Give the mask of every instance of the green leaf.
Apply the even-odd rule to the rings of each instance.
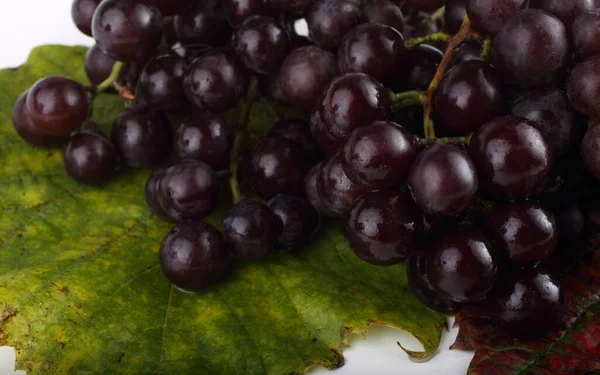
[[[240,374],[279,374],[302,373],[317,363],[332,368],[342,365],[341,349],[346,345],[347,332],[365,333],[370,324],[377,323],[404,329],[414,334],[425,346],[424,357],[436,352],[446,317],[425,309],[408,289],[404,265],[380,269],[359,261],[346,246],[339,224],[331,223],[322,229],[319,240],[298,257],[287,254],[275,254],[264,262],[238,265],[223,284],[199,294],[185,294],[172,287],[161,274],[157,256],[161,240],[170,227],[151,215],[144,202],[143,188],[150,171],[128,172],[102,188],[78,185],[63,171],[61,151],[33,149],[19,139],[11,125],[11,108],[18,95],[43,76],[54,74],[66,75],[85,83],[83,64],[85,49],[78,47],[44,46],[34,50],[27,64],[17,70],[0,70],[0,182],[2,190],[0,226],[0,345],[16,346],[18,367],[32,374]],[[117,96],[101,95],[94,104],[94,119],[106,131],[123,105]],[[252,116],[256,129],[269,128],[264,116]],[[219,214],[208,220],[217,225]]]

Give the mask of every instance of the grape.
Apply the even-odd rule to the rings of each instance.
[[[399,6],[388,0],[368,0],[360,3],[361,8],[368,22],[376,23],[386,25],[391,27],[402,33],[404,32],[404,19],[403,14]]]
[[[455,56],[452,62],[452,66],[465,62],[479,59],[482,53],[483,46],[480,42],[474,39],[469,39],[461,44],[456,50]]]
[[[504,200],[523,199],[533,196],[541,190],[549,179],[554,162],[554,156],[550,146],[543,135],[527,120],[516,117],[507,116],[497,118],[489,122],[475,132],[472,137],[469,146],[469,153],[476,167],[480,189],[493,197]]]
[[[97,7],[102,0],[74,0],[72,6],[71,11],[71,15],[74,22],[77,28],[83,33],[88,36],[92,36],[92,20]]]
[[[493,322],[508,333],[516,337],[529,339],[543,335],[562,323],[565,311],[565,295],[561,283],[552,275],[543,269],[535,268],[533,269],[526,269],[505,275],[500,280],[488,299],[488,308]]]
[[[204,109],[220,113],[227,111],[233,108],[243,96],[246,88],[246,79],[241,69],[232,57],[222,52],[212,52],[195,60],[188,69],[188,73],[184,79],[184,87],[188,99],[198,107]]]
[[[155,0],[158,7],[161,13],[164,17],[173,16],[183,13],[190,7],[190,0]]]
[[[302,191],[304,178],[310,167],[307,161],[300,145],[286,138],[280,137],[274,137],[266,140],[252,153],[252,180],[253,186],[258,195],[266,199],[270,199],[280,194],[297,194]]]
[[[466,7],[467,13],[472,23],[473,28],[481,32],[493,34],[499,31],[511,16],[520,10],[526,8],[528,0],[467,0]]]
[[[491,211],[487,216],[487,228],[492,239],[508,260],[526,266],[532,266],[549,257],[556,248],[558,238],[556,228],[555,218],[550,211],[538,203],[534,202],[524,202],[520,203],[514,203],[494,205]]]
[[[268,0],[275,8],[279,9],[284,12],[289,13],[302,13],[306,11],[314,4],[315,0]]]
[[[194,44],[204,44],[214,46],[218,46],[223,44],[231,37],[231,30],[224,17],[222,9],[216,7],[214,2],[204,3],[202,0],[195,8],[190,11],[179,14],[174,18],[174,27],[177,38],[183,45]]]
[[[349,31],[344,37],[338,50],[338,66],[341,73],[356,72],[365,73],[386,84],[397,74],[395,69],[401,69],[403,64],[406,60],[406,55],[407,51],[404,42],[403,36],[396,30],[391,27],[374,23],[367,23],[358,26]]]
[[[577,55],[582,58],[588,58],[596,55],[600,55],[600,40],[598,36],[600,33],[600,10],[596,10],[581,14],[574,23],[572,29],[572,37]]]
[[[155,6],[153,0],[103,0],[94,13],[92,28],[93,35],[100,49],[105,53],[120,61],[136,61],[152,54],[160,44],[162,37],[162,17],[160,11]]]
[[[427,12],[430,12],[440,8],[445,5],[445,0],[405,0],[404,3],[408,6],[415,9]]]
[[[230,154],[233,144],[234,137],[233,133],[222,117],[214,114],[206,113],[201,113],[192,116],[184,121],[177,131],[175,138],[175,151],[180,159],[192,159],[200,161],[207,164],[216,170],[228,169],[229,165]]]
[[[358,200],[353,208],[345,228],[345,237],[350,247],[357,256],[364,261],[375,265],[386,266],[393,265],[404,261],[415,248],[417,240],[423,229],[423,215],[408,193],[397,191],[379,191],[368,193]]]
[[[368,125],[374,121],[386,119],[390,110],[390,98],[389,93],[382,84],[373,78],[363,73],[347,73],[331,82],[325,93],[320,107],[321,117],[327,130],[334,136],[340,138],[345,138],[356,128]]]
[[[14,105],[12,113],[12,119],[14,127],[19,136],[28,143],[34,146],[41,147],[51,147],[61,145],[67,142],[68,138],[64,137],[58,137],[49,135],[43,132],[35,125],[26,111],[26,103],[28,94],[28,90],[20,96]]]
[[[216,172],[206,164],[195,160],[185,160],[166,169],[162,178],[159,184],[158,195],[158,201],[165,215],[173,222],[181,222],[202,220],[218,207],[220,201],[221,191],[221,186]]]
[[[448,145],[435,145],[421,152],[412,166],[408,180],[408,186],[413,196],[425,213],[434,216],[455,216],[465,211],[472,203],[477,192],[478,182],[474,164],[468,156],[456,146]]]
[[[427,250],[425,265],[427,277],[433,287],[443,299],[459,303],[477,302],[484,299],[495,284],[496,280],[498,267],[496,257],[490,246],[489,240],[484,236],[480,230],[470,226],[463,226],[446,234],[436,241],[431,248]]]
[[[181,58],[174,55],[163,55],[154,58],[148,62],[140,76],[139,83],[139,87],[144,97],[148,104],[158,110],[167,111],[178,109],[184,106],[186,101],[185,92],[183,86],[183,78],[187,70],[187,63]]]
[[[530,5],[531,8],[539,8],[555,15],[562,21],[567,28],[571,28],[574,21],[584,12],[594,10],[596,7],[596,0],[531,0]]]
[[[467,0],[447,0],[445,14],[445,27],[448,33],[453,34],[457,34],[463,22],[466,12]]]
[[[428,307],[436,311],[443,312],[451,312],[456,311],[460,308],[460,304],[445,300],[439,294],[431,285],[428,279],[425,271],[426,259],[426,251],[413,251],[408,258],[407,273],[408,283],[410,288],[421,301]]]
[[[581,145],[581,157],[588,172],[592,175],[597,179],[600,180],[600,126],[596,125],[591,128],[586,132],[585,136]]]
[[[37,81],[29,91],[27,98],[25,111],[39,130],[49,135],[58,136],[66,136],[80,128],[88,116],[89,108],[89,102],[87,93],[84,87],[78,83],[66,77],[54,76],[50,76]]]
[[[71,177],[77,181],[84,184],[97,185],[102,184],[110,180],[115,174],[118,161],[118,157],[114,147],[110,140],[105,135],[96,131],[88,130],[84,130],[72,136],[64,151],[64,165],[66,170]]]
[[[580,128],[578,115],[570,103],[567,97],[561,90],[553,88],[544,88],[523,93],[513,104],[511,112],[512,116],[523,117],[533,122],[538,130],[545,136],[548,142],[553,148],[557,155],[563,155],[572,149],[579,138]]]
[[[359,6],[350,0],[318,0],[310,10],[306,17],[309,33],[309,37],[318,45],[324,48],[333,50],[337,48],[345,34],[353,28],[363,22],[363,15]]]
[[[570,57],[569,42],[566,28],[558,18],[543,11],[535,9],[529,9],[518,12],[509,19],[495,36],[491,53],[491,61],[498,69],[507,84],[516,84],[526,87],[541,85],[556,81],[564,71]]]
[[[84,65],[87,77],[93,85],[98,85],[108,79],[117,60],[107,55],[96,45],[94,45],[87,51]]]
[[[237,56],[246,68],[255,73],[265,75],[278,69],[286,54],[289,41],[289,37],[285,29],[281,26],[272,18],[263,16],[252,16],[244,21],[244,23],[239,27],[234,36],[233,45]]]
[[[166,168],[161,168],[154,171],[147,181],[145,188],[145,199],[148,206],[154,215],[155,215],[161,220],[165,221],[170,222],[171,220],[167,215],[162,205],[162,198],[160,188],[162,180],[166,174]]]
[[[475,60],[459,64],[448,71],[435,93],[434,100],[434,115],[446,128],[456,135],[468,135],[485,123],[505,113],[507,104],[503,90],[503,81],[496,69],[484,61]]]
[[[345,173],[342,164],[342,157],[341,152],[337,152],[321,165],[322,166],[317,176],[317,189],[319,197],[326,208],[337,217],[345,217],[349,216],[355,201],[365,193],[365,189],[359,185],[352,182]]]
[[[349,179],[369,190],[382,190],[401,185],[406,183],[410,169],[417,155],[416,141],[413,135],[398,124],[387,121],[379,121],[367,126],[356,129],[349,137],[343,149],[342,156],[342,165]]]
[[[199,291],[220,281],[225,275],[230,267],[226,248],[218,230],[209,224],[200,222],[190,223],[180,224],[175,227],[167,234],[162,243],[159,256],[161,269],[169,281],[179,288],[185,291]]]
[[[281,137],[286,138],[298,144],[301,148],[306,158],[311,161],[319,159],[321,155],[317,145],[313,139],[311,133],[310,125],[306,122],[302,120],[280,120],[272,127],[268,134],[268,138],[275,137]]]
[[[322,167],[323,162],[319,162],[311,168],[305,177],[304,184],[304,193],[306,197],[309,202],[317,211],[321,216],[328,217],[335,217],[336,215],[327,208],[323,203],[318,193],[317,184],[317,177]]]
[[[581,241],[586,222],[585,214],[583,212],[579,204],[573,201],[571,201],[561,207],[559,211],[556,214],[556,222],[558,229],[559,240],[570,243]]]
[[[270,5],[268,0],[222,0],[222,4],[224,9],[224,14],[229,25],[235,28],[239,27],[244,21],[246,19],[252,16],[258,15],[265,16],[276,17],[277,13],[274,8]]]
[[[224,218],[222,228],[223,235],[225,242],[234,258],[244,260],[253,260],[263,258],[276,248],[278,239],[282,232],[282,222],[273,212],[269,207],[259,202],[252,200],[244,200],[234,205]]]
[[[600,56],[596,56],[576,65],[572,71],[568,83],[567,92],[571,103],[578,111],[589,117],[596,119],[600,119]]]
[[[319,228],[320,220],[319,215],[315,208],[307,201],[301,198],[287,195],[279,195],[269,201],[268,205],[283,224],[283,230],[277,241],[278,249],[285,251],[291,251],[295,252],[301,250],[304,246],[308,244]]]
[[[115,122],[112,130],[111,139],[118,153],[125,164],[130,167],[137,168],[151,167],[159,164],[166,160],[170,150],[173,137],[173,130],[168,118],[162,113],[157,111],[146,105],[135,105],[125,109],[120,113]]]
[[[407,90],[419,90],[424,91],[428,89],[437,71],[439,65],[443,57],[443,53],[435,47],[427,44],[421,44],[408,52],[406,66],[406,72],[405,76],[399,75],[405,81],[393,84],[393,88],[398,89],[398,91]]]
[[[319,146],[326,154],[330,155],[334,153],[344,146],[345,140],[344,138],[339,138],[333,135],[329,132],[321,118],[320,111],[317,109],[312,112],[310,125],[312,134],[315,141]]]
[[[281,92],[286,101],[305,110],[310,110],[314,107],[326,86],[338,73],[335,56],[331,53],[317,46],[306,46],[294,50],[286,57],[281,66],[278,76],[278,81]]]

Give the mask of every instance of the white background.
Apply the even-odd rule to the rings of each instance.
[[[413,337],[403,332],[385,327],[373,327],[368,334],[366,339],[352,335],[351,347],[344,352],[346,366],[332,372],[325,369],[317,369],[310,374],[315,375],[361,375],[368,374],[383,375],[402,374],[429,375],[434,374],[457,375],[465,374],[473,353],[447,350],[456,337],[457,330],[452,330],[449,334],[445,333],[439,354],[432,360],[423,364],[411,362],[406,354],[395,344],[399,340],[407,349],[418,350],[422,347]],[[78,31],[73,24],[70,17],[71,0],[0,0],[0,68],[13,67],[23,64],[31,48],[40,44],[91,45],[94,41]],[[13,374],[14,352],[11,348],[0,348],[0,375]]]

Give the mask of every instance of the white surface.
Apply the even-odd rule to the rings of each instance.
[[[449,334],[445,333],[439,354],[432,360],[426,363],[415,363],[410,361],[405,353],[395,344],[399,340],[407,349],[420,350],[420,344],[409,334],[386,327],[373,327],[369,332],[366,340],[356,336],[351,339],[351,347],[344,352],[346,366],[332,372],[325,369],[317,369],[310,374],[315,375],[362,375],[366,374],[383,375],[401,374],[428,375],[438,374],[451,375],[460,375],[465,374],[473,353],[447,350],[456,337],[457,330],[452,330]],[[32,47],[42,44],[91,45],[93,40],[80,33],[73,24],[70,17],[71,0],[0,0],[0,67],[15,67],[24,63],[28,54]],[[14,373],[15,354],[12,348],[2,347],[0,351],[0,375],[10,375]],[[15,374],[23,375],[23,371]]]

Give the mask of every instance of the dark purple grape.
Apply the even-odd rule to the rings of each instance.
[[[315,2],[315,0],[269,0],[273,7],[277,8],[284,12],[289,13],[303,13],[307,11]]]
[[[93,85],[98,85],[105,81],[110,75],[117,60],[107,55],[96,45],[94,45],[87,51],[84,65],[87,77]]]
[[[421,44],[408,52],[407,56],[406,71],[406,75],[399,75],[403,81],[398,83],[394,82],[393,87],[399,91],[404,90],[419,90],[424,91],[428,89],[437,71],[439,65],[443,57],[443,53],[435,47],[427,44]]]
[[[14,127],[19,136],[28,143],[34,146],[41,147],[52,147],[64,144],[68,141],[68,137],[60,137],[48,135],[40,130],[32,121],[26,110],[26,104],[28,93],[28,91],[22,94],[14,104],[12,114],[12,119]]]
[[[286,138],[296,143],[301,147],[306,158],[307,158],[311,161],[319,159],[321,154],[317,145],[312,137],[309,123],[303,120],[280,120],[272,127],[268,134],[268,138],[275,137],[281,137]]]
[[[276,17],[277,13],[274,8],[270,5],[268,0],[221,0],[224,11],[225,18],[231,27],[238,28],[247,18],[258,15],[263,16]]]
[[[423,229],[423,215],[408,193],[397,191],[380,191],[368,193],[358,200],[354,206],[345,228],[345,237],[350,247],[357,256],[364,261],[375,265],[386,266],[397,264],[405,260],[416,247],[417,240]]]
[[[383,83],[387,84],[397,73],[396,69],[402,69],[407,60],[406,56],[407,52],[402,34],[391,27],[380,24],[372,23],[367,23],[358,26],[349,31],[343,38],[338,50],[338,66],[341,73],[356,72],[364,73],[369,75]]]
[[[408,283],[410,288],[421,301],[428,307],[436,311],[443,312],[451,312],[456,311],[460,308],[460,304],[459,304],[443,299],[435,289],[431,285],[428,279],[425,271],[426,261],[426,251],[413,251],[408,258],[407,273]]]
[[[404,4],[412,8],[422,11],[426,12],[430,12],[440,8],[445,5],[445,0],[404,0]]]
[[[369,190],[382,190],[399,186],[406,183],[410,169],[418,153],[414,136],[398,124],[387,121],[379,121],[367,126],[356,129],[349,137],[343,149],[342,160],[343,167],[349,179]]]
[[[483,47],[481,43],[474,39],[469,39],[463,43],[456,49],[456,53],[454,58],[452,62],[452,66],[465,62],[479,59],[482,54]]]
[[[162,37],[162,17],[153,0],[103,0],[98,7],[94,15],[92,26],[93,35],[100,49],[105,53],[120,61],[137,61],[152,54],[160,44]]]
[[[359,185],[352,182],[345,173],[342,164],[342,157],[341,152],[337,152],[321,165],[322,166],[317,176],[317,190],[320,198],[325,207],[333,214],[341,218],[349,216],[354,202],[367,191]]]
[[[408,184],[413,196],[425,213],[434,216],[456,216],[469,208],[476,195],[478,186],[478,180],[473,163],[467,154],[454,145],[434,145],[421,152],[412,166],[408,180]]]
[[[162,113],[157,111],[146,105],[134,105],[123,110],[117,118],[114,124],[111,135],[112,141],[118,153],[125,164],[130,167],[135,168],[141,168],[155,166],[165,161],[171,148],[173,137],[173,130],[168,118]]]
[[[533,196],[541,190],[549,179],[554,163],[554,156],[550,146],[539,130],[529,121],[518,117],[505,116],[494,119],[480,128],[473,134],[469,147],[469,154],[475,164],[481,190],[496,198],[504,200],[523,199]]]
[[[222,170],[229,167],[230,155],[234,138],[233,133],[222,117],[214,114],[206,113],[201,113],[193,116],[184,121],[178,130],[175,136],[175,151],[180,159],[192,159],[204,162],[216,170]]]
[[[118,156],[112,143],[105,135],[97,131],[87,130],[83,130],[72,136],[64,151],[64,165],[66,170],[71,177],[80,183],[92,185],[98,185],[108,182],[115,174],[118,162]]]
[[[209,224],[199,222],[178,224],[167,234],[162,243],[159,256],[161,269],[169,281],[182,290],[192,292],[201,290],[218,282],[225,276],[229,268],[229,261],[226,247],[218,230]]]
[[[568,83],[567,92],[571,103],[578,111],[589,117],[596,119],[600,119],[600,56],[596,56],[576,65],[572,71]]]
[[[281,234],[278,238],[277,245],[280,250],[297,252],[309,243],[318,230],[320,223],[319,215],[315,208],[306,200],[298,197],[286,195],[279,195],[269,201],[268,205],[276,216],[278,216],[283,225],[283,230]]]
[[[309,202],[317,211],[319,215],[326,217],[336,217],[336,215],[327,208],[323,203],[319,195],[317,187],[317,177],[322,167],[322,161],[313,166],[309,171],[305,177],[304,184],[304,193],[306,198]]]
[[[225,242],[234,258],[244,260],[253,260],[263,258],[271,252],[276,249],[278,239],[282,232],[282,225],[281,221],[268,206],[256,201],[246,199],[234,205],[224,218],[222,228],[223,235]]]
[[[546,138],[548,142],[553,148],[557,155],[563,155],[572,149],[579,137],[580,129],[578,114],[571,105],[568,98],[561,90],[554,88],[545,88],[523,93],[513,104],[511,112],[512,116],[522,117],[532,121],[536,127]]]
[[[353,28],[363,22],[363,15],[359,5],[350,0],[318,0],[310,10],[306,17],[310,38],[321,47],[333,50],[337,48],[345,34]]]
[[[434,114],[443,126],[456,135],[468,135],[485,123],[505,113],[507,105],[503,89],[503,81],[496,69],[484,61],[475,60],[459,64],[448,71],[435,93],[434,100]]]
[[[596,55],[600,55],[600,38],[597,37],[600,35],[600,10],[596,10],[583,13],[577,19],[573,25],[572,30],[572,40],[574,43],[576,54],[581,58],[588,58]]]
[[[331,155],[343,147],[345,142],[345,138],[339,138],[333,135],[329,132],[321,118],[320,111],[317,109],[312,112],[310,125],[312,134],[315,141],[319,146],[326,154]]]
[[[77,28],[83,33],[88,36],[92,37],[92,20],[97,7],[102,0],[74,0],[72,6],[71,11],[71,15],[74,22]]]
[[[219,46],[225,43],[231,37],[231,30],[224,17],[222,9],[216,7],[216,2],[207,2],[201,1],[191,10],[177,15],[174,19],[174,28],[178,41],[184,45],[202,44],[213,46]]]
[[[220,203],[221,189],[220,182],[216,173],[210,166],[201,162],[194,160],[185,160],[166,169],[159,186],[159,192],[158,201],[165,215],[173,222],[181,222],[202,220],[216,209]]]
[[[403,33],[405,27],[403,14],[399,6],[388,0],[369,0],[361,2],[360,6],[368,22],[381,24],[389,26],[395,29],[401,33]]]
[[[517,84],[525,87],[538,86],[556,81],[563,73],[570,57],[570,49],[568,36],[566,28],[559,19],[552,15],[543,11],[535,9],[526,9],[518,12],[509,19],[495,36],[491,53],[491,60],[503,77],[507,84]]]
[[[278,69],[286,54],[289,42],[289,37],[285,29],[281,26],[272,18],[264,16],[252,16],[244,21],[242,25],[237,29],[233,39],[233,47],[238,58],[246,68],[255,73],[265,75]]]
[[[600,125],[595,125],[587,131],[581,145],[581,157],[588,172],[597,179],[600,180]]]
[[[188,99],[199,108],[220,113],[230,110],[237,104],[244,94],[246,87],[246,79],[243,72],[233,58],[222,52],[212,52],[197,59],[190,65],[187,75],[184,79],[184,87]]]
[[[162,205],[162,199],[163,199],[160,188],[162,180],[166,174],[166,168],[161,168],[154,171],[147,181],[145,187],[145,199],[148,206],[154,215],[155,215],[161,220],[165,221],[170,222],[171,220],[167,215]]]
[[[154,58],[148,62],[141,75],[139,81],[139,87],[144,97],[148,104],[156,109],[163,111],[171,111],[183,107],[186,102],[185,92],[183,86],[183,80],[187,70],[187,64],[183,59],[175,55],[163,55]]]
[[[596,7],[596,0],[530,0],[530,8],[539,8],[555,15],[562,21],[567,28],[571,28],[575,20],[584,12],[594,10]]]
[[[500,30],[511,16],[520,10],[526,8],[528,0],[467,0],[466,7],[467,13],[471,21],[474,28],[479,31],[494,34]]]
[[[556,224],[557,224],[559,240],[562,241],[571,243],[580,241],[582,237],[585,228],[586,220],[585,214],[578,203],[572,201],[562,206],[556,214]]]
[[[161,13],[164,17],[173,16],[183,13],[190,8],[190,3],[194,3],[187,0],[155,0],[158,7]]]
[[[500,204],[494,205],[491,211],[486,216],[488,232],[496,245],[506,259],[524,266],[532,266],[549,257],[556,248],[558,238],[554,216],[551,212],[540,204],[535,202],[520,202],[518,203]]]
[[[316,46],[306,46],[294,50],[286,57],[281,66],[278,76],[278,83],[285,100],[291,104],[305,110],[309,110],[313,109],[326,86],[337,74],[336,58],[332,53]]]
[[[304,178],[310,167],[302,149],[300,145],[286,138],[280,137],[273,137],[266,140],[252,153],[252,183],[256,193],[265,199],[270,199],[280,194],[293,195],[298,194],[302,191]]]
[[[563,287],[556,277],[541,268],[519,270],[514,273],[510,273],[499,279],[495,288],[488,298],[488,308],[493,322],[512,336],[529,339],[544,335],[554,328],[562,324],[563,319],[566,308],[566,300]]]
[[[451,34],[456,34],[459,30],[463,22],[466,12],[467,0],[447,0],[446,4],[445,15],[445,27],[447,32]]]
[[[326,90],[320,107],[321,117],[329,133],[338,138],[346,138],[354,129],[368,125],[375,121],[387,119],[390,109],[390,98],[389,93],[382,84],[373,78],[363,73],[348,73],[332,81]]]
[[[54,76],[50,76],[37,81],[29,91],[27,98],[25,111],[39,130],[47,134],[55,136],[67,136],[74,131],[80,128],[88,117],[89,107],[89,102],[87,93],[84,87],[78,83],[66,77]]]
[[[464,303],[480,301],[484,299],[495,284],[498,270],[497,260],[489,241],[480,230],[470,226],[464,226],[452,231],[438,239],[426,253],[426,271],[427,277],[433,287],[443,299],[459,303]]]

